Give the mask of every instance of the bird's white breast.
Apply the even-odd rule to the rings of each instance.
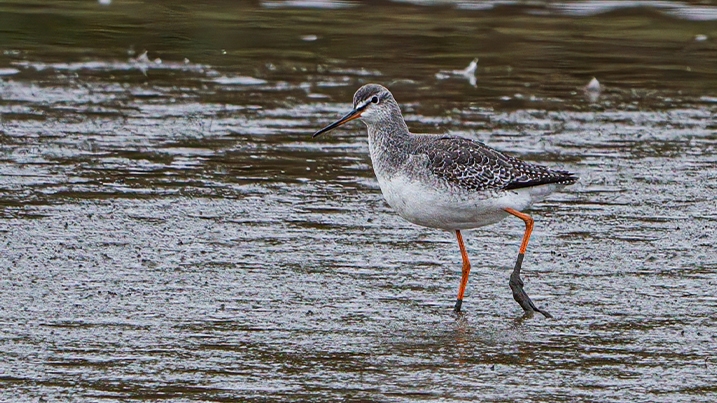
[[[508,216],[504,209],[510,208],[520,211],[526,209],[536,200],[556,190],[558,185],[545,185],[505,191],[467,191],[450,187],[435,187],[421,181],[400,174],[392,177],[386,177],[377,173],[378,182],[384,196],[389,205],[403,218],[418,225],[452,231],[457,230],[476,228],[492,224],[497,222]]]

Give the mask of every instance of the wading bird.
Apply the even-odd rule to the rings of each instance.
[[[338,120],[313,134],[314,137],[358,118],[367,125],[370,155],[379,186],[388,204],[403,218],[418,225],[455,232],[463,261],[461,279],[454,311],[460,313],[471,266],[460,230],[472,229],[496,223],[512,214],[525,222],[525,230],[516,263],[509,282],[514,298],[528,315],[538,311],[547,317],[551,317],[546,311],[538,309],[524,290],[520,272],[534,222],[530,216],[521,212],[537,201],[567,185],[577,183],[578,177],[572,173],[525,162],[493,149],[480,142],[455,136],[411,133],[404,120],[399,106],[389,90],[379,84],[367,84],[358,89],[353,98],[353,110]]]

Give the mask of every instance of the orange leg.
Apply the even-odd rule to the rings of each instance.
[[[524,221],[526,228],[520,248],[518,257],[512,275],[511,273],[509,284],[513,293],[514,300],[517,301],[527,314],[531,314],[534,312],[538,312],[549,318],[553,318],[550,314],[543,310],[538,309],[526,293],[523,288],[524,283],[520,277],[520,272],[527,247],[534,225],[534,220],[528,215],[507,207],[506,212],[519,218]]]
[[[457,239],[461,253],[463,263],[462,270],[462,276],[461,281],[458,292],[457,300],[455,305],[454,310],[457,313],[461,311],[462,302],[465,291],[467,284],[470,271],[471,267],[462,236],[459,230],[456,230]]]

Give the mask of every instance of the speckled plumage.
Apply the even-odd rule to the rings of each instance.
[[[433,174],[450,184],[469,191],[504,190],[554,183],[567,185],[575,182],[577,178],[567,171],[553,170],[543,166],[528,163],[495,150],[478,141],[452,136],[417,136],[413,154],[421,153],[428,156],[430,169]]]

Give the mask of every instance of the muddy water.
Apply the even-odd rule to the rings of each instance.
[[[708,402],[717,400],[716,198],[717,190],[717,8],[664,1],[643,9],[600,2],[517,5],[459,2],[438,6],[375,2],[364,6],[346,2],[167,3],[113,3],[63,2],[61,7],[38,2],[0,2],[0,400],[5,401],[458,401],[581,401]],[[367,81],[390,86],[414,131],[450,133],[477,139],[525,159],[578,172],[582,181],[531,209],[537,224],[524,265],[527,291],[556,318],[523,320],[506,284],[522,235],[522,223],[513,219],[465,235],[474,266],[461,318],[451,313],[460,274],[460,256],[451,234],[406,224],[385,205],[370,167],[364,128],[357,123],[315,140],[309,134],[348,110],[353,91]],[[477,79],[445,72],[462,69],[478,56]],[[602,93],[592,99],[582,89],[594,75],[603,85]]]

